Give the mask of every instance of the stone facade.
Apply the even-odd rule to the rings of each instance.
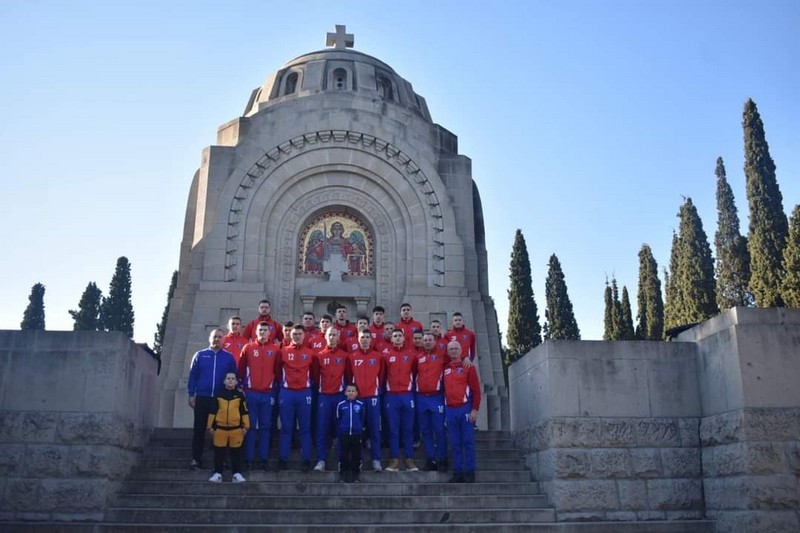
[[[0,331],[0,380],[3,384],[0,399],[0,520],[100,520],[109,500],[137,460],[156,418],[156,378],[158,363],[153,355],[133,343],[121,333],[20,331]]]
[[[509,370],[512,430],[527,452],[527,462],[558,511],[558,520],[649,520],[707,518],[716,520],[718,532],[787,532],[800,530],[800,483],[800,333],[800,310],[736,308],[681,334],[676,342],[546,342],[515,363]]]
[[[237,314],[246,322],[255,318],[257,303],[262,297],[271,300],[274,319],[296,321],[305,310],[321,315],[333,301],[347,305],[351,319],[379,304],[387,308],[387,320],[398,319],[400,303],[412,303],[415,318],[425,324],[435,318],[447,325],[454,311],[462,311],[466,323],[478,333],[479,370],[488,400],[481,412],[480,426],[501,429],[504,389],[496,314],[488,294],[487,263],[480,198],[472,178],[470,160],[458,152],[457,137],[432,121],[424,99],[385,63],[355,50],[335,48],[303,55],[287,63],[253,92],[243,115],[219,128],[217,145],[205,149],[190,190],[181,252],[178,283],[167,323],[159,423],[166,426],[189,426],[191,417],[185,398],[190,356],[206,345],[208,329],[225,323],[228,316]],[[345,253],[341,264],[305,269],[302,257],[309,252],[309,224],[335,214],[357,221],[368,249],[365,271],[353,272]],[[328,239],[331,226],[324,225],[318,235]]]

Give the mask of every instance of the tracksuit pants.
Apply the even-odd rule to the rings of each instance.
[[[262,460],[267,460],[269,455],[269,448],[271,443],[272,427],[272,412],[274,407],[275,397],[273,392],[261,392],[249,391],[247,394],[247,402],[251,423],[251,430],[246,434],[244,443],[245,457],[247,461],[252,461],[255,457],[256,439],[258,439],[258,446],[259,458]]]
[[[471,411],[471,405],[469,403],[459,407],[454,407],[446,406],[445,410],[448,433],[453,452],[453,474],[469,473],[474,472],[476,468],[475,433],[475,424],[469,420],[469,415]]]
[[[303,461],[311,461],[311,409],[312,397],[310,388],[302,390],[294,390],[283,388],[280,394],[279,407],[281,424],[279,450],[279,459],[286,461],[289,457],[293,430],[297,421],[299,427],[301,450],[301,457]]]
[[[427,461],[438,461],[445,460],[447,456],[447,442],[445,429],[444,398],[443,393],[425,395],[418,393],[416,408],[419,429],[426,452]]]
[[[413,445],[413,430],[415,414],[415,408],[414,395],[412,392],[392,393],[387,392],[385,396],[386,408],[389,425],[389,431],[390,437],[389,441],[390,453],[390,458],[395,459],[400,457],[400,440],[402,434],[402,439],[406,458],[413,458],[414,454]]]

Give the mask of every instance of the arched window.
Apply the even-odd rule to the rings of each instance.
[[[286,79],[285,89],[284,94],[287,95],[295,93],[297,87],[298,77],[298,73],[294,72],[291,72]]]
[[[388,78],[382,75],[378,75],[376,79],[376,83],[378,92],[383,99],[392,101],[394,100],[393,89],[391,82]]]

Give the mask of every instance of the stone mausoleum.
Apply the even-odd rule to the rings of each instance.
[[[219,127],[216,144],[205,149],[189,190],[178,281],[167,324],[161,381],[160,426],[190,426],[191,413],[186,404],[186,385],[191,354],[207,345],[208,329],[225,324],[230,315],[240,315],[245,322],[255,318],[258,300],[270,299],[274,319],[296,321],[306,310],[321,316],[333,302],[347,304],[351,320],[378,305],[387,308],[387,320],[397,319],[402,302],[412,304],[415,318],[425,324],[437,318],[446,326],[457,310],[478,336],[478,367],[487,398],[479,423],[482,428],[502,428],[504,388],[496,312],[488,294],[487,263],[480,195],[472,178],[470,159],[459,153],[456,136],[433,121],[424,98],[385,62],[353,49],[353,36],[341,26],[327,36],[328,48],[296,57],[270,76],[249,97],[243,115]]]

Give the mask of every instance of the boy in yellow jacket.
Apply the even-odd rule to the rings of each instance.
[[[237,390],[237,375],[233,372],[228,372],[224,381],[225,388],[215,398],[216,405],[209,415],[206,427],[213,437],[214,455],[214,472],[208,481],[217,483],[222,481],[222,475],[225,450],[230,448],[231,464],[233,474],[232,481],[237,484],[247,480],[241,475],[242,457],[242,448],[244,437],[250,426],[249,416],[244,396],[241,391]]]

